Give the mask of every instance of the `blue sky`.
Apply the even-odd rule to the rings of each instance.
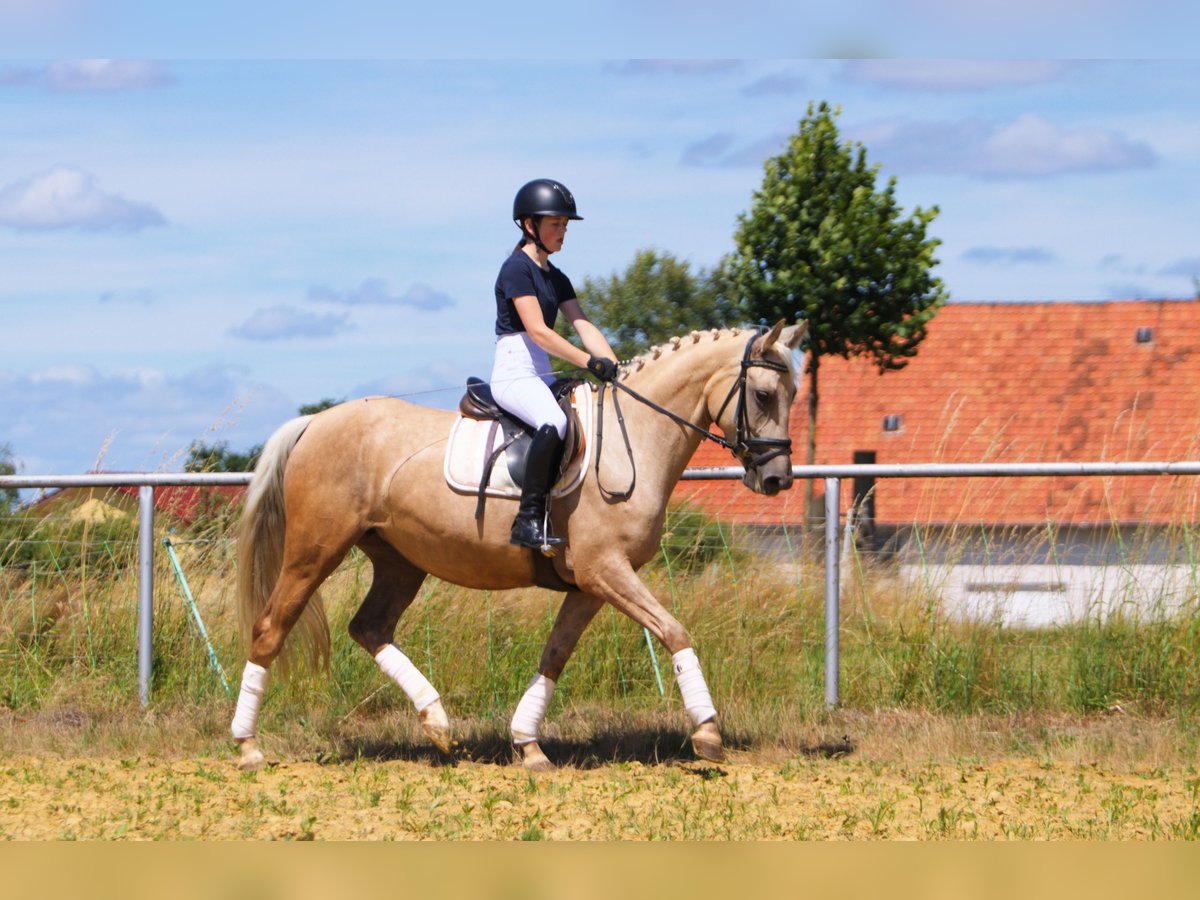
[[[517,235],[509,217],[514,190],[531,177],[556,177],[572,187],[585,220],[573,226],[557,263],[577,282],[623,270],[639,248],[655,247],[707,268],[729,250],[738,214],[749,206],[766,158],[779,151],[812,100],[840,104],[842,136],[863,142],[884,177],[895,175],[904,208],[938,206],[939,273],[956,301],[1191,297],[1200,271],[1200,62],[1190,60],[590,59],[533,63],[508,59],[194,59],[201,44],[170,43],[151,60],[136,36],[103,41],[128,55],[118,62],[14,58],[0,65],[0,434],[28,473],[177,469],[193,440],[224,441],[239,449],[261,441],[302,403],[374,393],[400,394],[429,405],[453,407],[465,378],[490,369],[495,271]],[[95,43],[58,29],[57,46],[87,54]],[[37,7],[71,16],[90,3],[53,0]],[[42,26],[31,12],[23,27],[33,49]],[[126,1],[112,5],[129,17],[147,5]]]

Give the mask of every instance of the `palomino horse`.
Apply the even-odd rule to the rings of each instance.
[[[443,478],[443,458],[454,414],[377,396],[353,401],[285,423],[267,442],[255,470],[241,522],[239,545],[239,617],[249,651],[231,732],[240,745],[240,769],[256,769],[265,762],[257,742],[257,721],[268,672],[292,630],[311,660],[327,663],[330,645],[327,620],[316,590],[354,546],[373,562],[373,583],[348,626],[351,636],[412,699],[426,734],[444,752],[450,748],[450,724],[436,690],[392,641],[397,623],[427,575],[470,588],[500,590],[547,583],[531,551],[508,543],[515,500],[491,499],[481,520],[474,517],[475,498],[452,492]],[[711,331],[677,338],[624,365],[615,386],[600,394],[598,414],[603,422],[621,422],[623,438],[599,443],[596,465],[577,491],[556,501],[552,512],[557,532],[568,537],[566,552],[554,558],[554,581],[567,590],[533,680],[514,713],[510,729],[527,768],[537,771],[552,767],[538,746],[538,732],[555,684],[585,628],[606,602],[647,629],[669,650],[684,704],[694,723],[693,749],[700,758],[721,761],[723,749],[714,706],[687,632],[634,573],[658,552],[668,498],[704,435],[725,444],[746,467],[745,485],[768,496],[792,486],[788,420],[798,375],[792,359],[806,324],[785,327],[782,321],[769,331]],[[707,432],[715,421],[727,438]]]

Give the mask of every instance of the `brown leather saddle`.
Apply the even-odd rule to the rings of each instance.
[[[467,418],[494,422],[493,427],[502,433],[503,439],[498,443],[489,439],[489,446],[495,447],[486,461],[478,493],[475,519],[482,517],[487,488],[494,468],[502,455],[510,477],[515,485],[523,486],[528,454],[535,429],[501,408],[493,398],[490,385],[479,378],[468,377],[466,392],[459,402],[459,412]],[[562,459],[554,480],[558,480],[583,449],[583,432],[577,415],[571,401],[574,388],[582,383],[582,379],[558,378],[550,385],[551,391],[567,418],[567,428]]]

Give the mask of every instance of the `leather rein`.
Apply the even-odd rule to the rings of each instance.
[[[733,442],[666,409],[619,381],[612,381],[614,407],[632,470],[630,482],[624,491],[611,491],[605,488],[600,479],[600,466],[603,437],[603,410],[604,392],[608,384],[601,382],[597,402],[597,442],[595,468],[597,487],[606,498],[619,501],[626,500],[632,495],[636,481],[636,467],[619,399],[619,392],[623,391],[638,401],[675,422],[699,433],[704,439],[713,441],[728,450],[750,471],[778,456],[791,453],[791,437],[775,438],[763,438],[751,434],[746,399],[749,369],[757,367],[783,372],[791,371],[785,363],[763,358],[751,358],[753,344],[766,330],[760,328],[747,343],[742,356],[739,376],[732,385],[714,419],[717,423],[736,394],[737,399],[735,411],[736,430]]]

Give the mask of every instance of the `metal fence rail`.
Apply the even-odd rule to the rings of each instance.
[[[840,543],[840,480],[858,477],[891,478],[1200,475],[1200,461],[1175,461],[1167,462],[1140,462],[920,464],[793,465],[794,478],[825,480],[825,703],[832,708],[839,702]],[[0,475],[0,488],[138,487],[139,516],[138,563],[138,664],[139,698],[143,706],[149,705],[152,674],[153,640],[154,488],[176,486],[233,486],[249,484],[252,473],[114,473],[82,475]],[[745,473],[741,466],[690,468],[683,473],[682,480],[716,480],[741,479]]]

